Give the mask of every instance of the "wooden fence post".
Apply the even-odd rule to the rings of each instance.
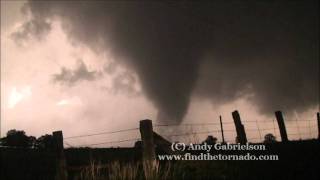
[[[63,140],[63,136],[62,131],[55,131],[51,134],[53,134],[54,146],[54,152],[55,152],[57,157],[56,162],[56,174],[55,179],[58,180],[67,180],[68,178],[66,167],[66,162],[64,154]]]
[[[221,131],[222,139],[223,144],[225,142],[224,135],[223,126],[222,119],[221,115],[219,116],[220,122]]]
[[[242,123],[241,124],[241,119],[238,111],[237,110],[233,112],[232,113],[232,114],[234,121],[236,129],[237,135],[237,136],[239,143],[243,144],[247,143],[247,139],[244,127]]]
[[[318,140],[320,140],[320,114],[318,111],[317,116],[318,131]]]
[[[140,123],[140,131],[143,149],[143,163],[145,175],[146,179],[149,179],[151,176],[151,174],[155,166],[155,153],[154,138],[153,140],[154,135],[153,130],[152,121],[148,119],[144,120],[141,120]]]
[[[287,142],[288,140],[286,129],[284,121],[283,115],[281,111],[276,111],[275,114],[279,128],[280,133],[282,142]]]

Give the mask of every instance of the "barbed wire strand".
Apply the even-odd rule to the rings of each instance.
[[[112,141],[97,143],[87,144],[83,145],[79,145],[79,147],[83,147],[94,146],[106,144],[118,143],[127,142],[134,141],[138,141],[141,139],[139,138],[136,138],[132,139],[128,139],[116,141]]]
[[[110,131],[98,133],[88,134],[81,135],[71,136],[64,138],[65,139],[69,139],[80,138],[92,136],[95,136],[107,134],[111,134],[123,132],[138,130],[140,128],[129,128],[131,129],[126,129],[114,131]]]
[[[73,147],[75,146],[71,145],[68,141],[67,143],[64,139],[64,142],[67,146],[72,148]]]
[[[199,134],[208,134],[206,133],[210,134],[208,133],[218,132],[218,130],[214,130],[212,131],[197,132],[193,132],[189,133],[176,134],[166,135],[164,136],[170,137],[181,136],[185,136]]]
[[[154,127],[161,127],[176,126],[197,126],[212,125],[220,125],[220,123],[186,123],[184,124],[155,124]],[[234,122],[232,122],[226,122],[223,124],[230,124]]]

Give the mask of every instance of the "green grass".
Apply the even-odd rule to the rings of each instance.
[[[75,180],[103,180],[107,179],[116,180],[121,180],[150,179],[154,180],[179,179],[200,179],[214,178],[217,179],[224,179],[223,171],[224,167],[222,162],[208,162],[190,161],[168,162],[164,162],[154,161],[153,165],[150,167],[145,166],[140,162],[123,163],[115,162],[103,165],[98,163],[91,163],[91,165],[85,168],[80,172],[76,175]]]

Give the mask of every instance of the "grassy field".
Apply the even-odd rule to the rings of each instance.
[[[65,153],[69,180],[92,180],[113,179],[213,179],[223,180],[228,179],[232,180],[243,179],[301,179],[316,180],[320,179],[320,174],[318,169],[320,160],[320,144],[318,140],[306,140],[304,141],[291,141],[287,143],[275,143],[267,145],[267,151],[263,154],[279,154],[279,161],[159,161],[155,162],[154,168],[149,171],[147,178],[141,160],[141,155],[140,150],[133,148],[111,148],[99,149],[83,148],[65,149]],[[38,151],[32,150],[26,151],[23,149],[8,149],[0,148],[1,152],[1,179],[54,179],[54,157],[50,157],[48,153],[44,151]],[[229,153],[247,153],[245,152],[226,152]]]
[[[304,141],[293,141],[286,143],[276,143],[267,145],[267,151],[263,154],[275,154],[279,155],[279,161],[159,161],[155,163],[155,168],[148,173],[151,177],[146,178],[144,172],[143,165],[139,160],[130,162],[122,161],[115,161],[107,163],[101,163],[98,158],[93,161],[86,167],[78,171],[72,178],[81,180],[108,179],[192,179],[216,179],[220,180],[227,179],[282,179],[319,179],[320,175],[317,164],[320,162],[320,144],[318,140],[308,140]],[[241,152],[224,152],[231,154],[237,154],[248,153],[245,151]],[[210,152],[213,154],[222,152]]]

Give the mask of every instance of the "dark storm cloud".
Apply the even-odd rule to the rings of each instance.
[[[127,97],[135,97],[141,95],[141,91],[138,86],[137,82],[137,78],[135,77],[134,73],[129,71],[121,72],[116,72],[110,73],[109,69],[106,70],[106,72],[112,76],[108,76],[111,78],[111,87],[103,86],[100,88],[103,90],[113,94],[118,94],[120,93],[124,95],[127,95]],[[112,68],[112,66],[114,65],[110,64]],[[114,71],[116,70],[111,70]]]
[[[134,90],[134,86],[136,82],[136,81],[135,77],[131,74],[127,72],[120,74],[116,76],[113,80],[113,87],[116,91],[120,91],[131,94],[137,93],[135,89]]]
[[[188,107],[190,97],[192,93],[198,97],[209,99],[218,104],[225,103],[250,94],[250,100],[257,105],[262,113],[272,113],[275,109],[289,110],[305,110],[319,103],[319,66],[318,1],[279,1],[272,2],[264,1],[240,1],[191,3],[187,1],[181,2],[154,2],[130,1],[126,2],[106,1],[67,1],[30,1],[28,5],[35,18],[61,20],[64,29],[72,41],[85,44],[97,52],[110,50],[126,64],[136,71],[142,84],[143,91],[154,103],[159,110],[159,118],[181,121]]]
[[[116,62],[110,62],[112,63],[105,64],[103,69],[105,73],[106,72],[107,74],[111,74],[115,73],[116,70],[118,65]]]
[[[63,84],[71,86],[80,81],[86,80],[87,81],[91,81],[95,80],[98,76],[99,73],[95,71],[89,71],[87,67],[82,60],[78,60],[77,67],[74,69],[69,69],[65,67],[62,67],[60,73],[56,74],[53,75],[53,80],[54,82]]]
[[[31,38],[31,37],[35,37],[39,39],[37,40],[40,40],[50,31],[51,27],[50,23],[47,22],[42,19],[33,19],[25,23],[21,26],[20,30],[15,32],[11,34],[11,38],[13,38],[13,40],[19,44],[22,42],[27,40]]]

